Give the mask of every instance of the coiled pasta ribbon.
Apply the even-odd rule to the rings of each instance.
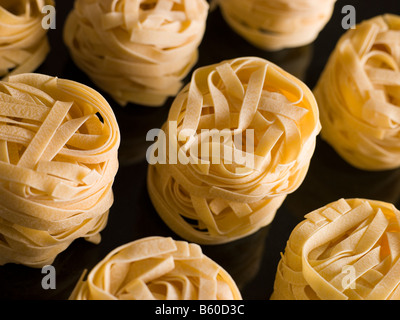
[[[400,167],[400,17],[395,15],[387,14],[361,22],[355,29],[351,29],[344,34],[337,44],[314,90],[320,108],[322,128],[322,137],[349,163],[355,167],[365,170],[385,170]]]
[[[319,33],[325,26],[331,17],[336,0],[245,0],[217,0],[221,9],[222,15],[231,28],[250,43],[259,48],[272,51],[287,48],[298,47],[309,44],[315,40]]]
[[[305,219],[295,227],[290,236],[283,256],[278,265],[273,293],[270,299],[283,300],[371,300],[400,299],[400,212],[391,204],[385,202],[362,199],[341,199],[305,215]]]
[[[35,71],[42,63],[45,59],[50,49],[47,37],[47,30],[42,27],[42,23],[43,15],[41,11],[44,5],[54,5],[53,0],[2,0],[0,3],[0,78],[4,78],[9,75],[31,72]]]
[[[162,106],[169,96],[175,96],[182,86],[182,81],[198,60],[198,47],[203,37],[208,13],[208,3],[204,0],[102,0],[98,1],[82,0],[76,0],[74,9],[67,19],[64,30],[64,38],[74,61],[93,81],[96,85],[109,94],[121,105],[131,102],[147,106]]]
[[[73,240],[82,237],[97,244],[100,240],[99,232],[106,226],[109,209],[113,203],[112,184],[118,168],[117,151],[120,139],[119,129],[111,108],[104,98],[94,90],[76,82],[37,74],[22,74],[9,77],[8,81],[0,82],[0,266],[7,263],[18,263],[33,267],[39,267],[51,263],[60,252],[67,248]]]
[[[171,107],[169,116],[162,129],[166,134],[166,146],[160,146],[161,137],[152,152],[158,151],[158,161],[149,156],[148,183],[149,194],[157,211],[169,227],[182,237],[195,243],[212,244],[228,242],[248,235],[269,224],[288,193],[295,191],[304,179],[315,147],[316,137],[320,129],[318,110],[313,94],[301,81],[264,59],[253,57],[243,57],[196,69],[190,83],[178,94]],[[164,164],[159,157],[162,153],[166,154]]]
[[[80,279],[70,297],[70,300],[242,300],[241,295],[233,279],[223,268],[202,253],[201,246],[183,241],[175,241],[171,238],[155,237],[148,237],[125,244],[113,250],[89,272],[86,280]]]

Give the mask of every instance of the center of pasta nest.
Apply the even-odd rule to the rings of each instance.
[[[283,103],[288,108],[292,107],[292,102],[280,91],[274,88],[267,88],[263,90],[257,110],[257,115],[246,128],[239,130],[238,127],[239,116],[241,108],[240,101],[230,98],[224,87],[220,87],[220,91],[229,103],[229,110],[220,119],[216,120],[215,110],[216,106],[211,102],[204,102],[200,117],[200,122],[194,134],[197,144],[191,143],[190,137],[181,142],[179,146],[186,149],[187,156],[196,156],[196,163],[206,162],[210,164],[210,171],[221,164],[227,168],[229,172],[237,172],[236,168],[244,168],[246,164],[242,164],[238,161],[235,161],[235,154],[231,155],[232,149],[241,150],[242,155],[247,153],[256,156],[255,152],[258,146],[261,147],[266,144],[265,138],[263,139],[264,133],[274,126],[284,128],[279,115],[275,113],[273,103]],[[284,135],[280,135],[275,142],[271,149],[270,153],[272,158],[278,155],[280,149],[285,148],[284,143]],[[215,122],[220,122],[231,123],[225,127],[212,128],[213,118]],[[256,169],[260,174],[274,164],[270,161],[267,167]],[[184,130],[182,127],[184,121],[180,121],[178,129],[178,138]],[[264,121],[263,126],[260,127],[260,118]],[[215,159],[215,153],[221,158]],[[214,150],[217,144],[219,151]],[[307,113],[306,108],[301,111]],[[209,136],[203,137],[206,132]],[[243,86],[247,91],[247,85]],[[202,146],[206,143],[206,147]],[[203,149],[208,149],[208,152]]]

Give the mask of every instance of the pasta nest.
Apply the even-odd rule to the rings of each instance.
[[[50,50],[46,29],[42,27],[42,20],[44,16],[41,11],[44,5],[54,5],[54,0],[1,0],[0,5],[0,78],[4,78],[10,75],[35,71],[42,63],[45,59]]]
[[[277,0],[273,1],[267,0],[217,0],[221,9],[221,12],[225,20],[231,28],[250,43],[259,48],[273,51],[287,48],[298,47],[309,44],[315,40],[320,32],[325,26],[331,18],[336,0]]]
[[[215,262],[203,254],[200,246],[182,241],[176,241],[171,238],[157,237],[148,237],[125,244],[113,250],[89,272],[86,280],[80,279],[71,295],[69,300],[242,300],[241,294],[234,281],[226,271]]]
[[[290,236],[283,256],[278,265],[273,293],[270,299],[277,300],[371,300],[400,299],[400,212],[391,204],[379,201],[355,198],[357,199],[341,199],[305,215],[305,219],[295,227]]]
[[[288,193],[295,191],[303,181],[315,148],[316,138],[320,129],[318,110],[314,97],[305,84],[269,61],[255,57],[242,57],[199,68],[193,73],[191,81],[177,96],[172,105],[168,117],[162,129],[165,134],[165,140],[161,134],[148,153],[148,190],[156,210],[169,227],[186,240],[203,244],[214,244],[228,242],[248,235],[271,222]]]
[[[354,29],[348,30],[339,40],[314,90],[320,108],[322,128],[322,137],[335,149],[338,154],[350,164],[358,169],[374,171],[392,169],[400,167],[400,22],[400,16],[386,14],[362,22]]]
[[[120,133],[112,110],[104,98],[94,90],[76,82],[37,74],[22,74],[9,77],[8,81],[0,81],[0,265],[8,263],[18,263],[33,267],[41,267],[52,262],[59,253],[68,247],[73,240],[82,237],[89,241],[96,243],[100,242],[99,232],[106,226],[109,209],[113,202],[112,184],[118,168],[117,150],[120,142]]]
[[[169,96],[174,96],[181,89],[183,80],[198,60],[198,47],[204,35],[208,13],[208,3],[204,0],[141,0],[137,1],[119,0],[110,1],[106,0],[95,1],[87,0],[76,0],[74,8],[67,20],[64,29],[64,39],[74,61],[92,80],[96,85],[109,94],[120,104],[124,106],[130,102],[147,106],[162,106]]]

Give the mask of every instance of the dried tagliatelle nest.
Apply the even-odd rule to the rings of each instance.
[[[9,77],[8,81],[0,81],[0,265],[11,263],[23,264],[32,267],[40,267],[50,263],[78,237],[96,243],[100,242],[100,231],[106,226],[109,210],[113,202],[112,186],[118,167],[117,151],[120,139],[119,129],[111,107],[101,95],[92,89],[77,82],[36,74],[22,74]]]
[[[338,42],[314,90],[320,108],[322,128],[322,136],[336,151],[345,160],[356,168],[373,171],[393,169],[400,167],[400,20],[400,16],[386,14],[362,22],[354,29],[348,30]]]
[[[157,237],[147,237],[123,245],[113,250],[89,272],[86,280],[80,279],[71,295],[69,300],[238,300],[242,299],[240,292],[231,276],[215,262],[203,254],[199,245],[182,241],[176,241],[171,238]]]
[[[42,27],[42,20],[44,16],[41,9],[46,5],[54,5],[54,0],[0,0],[0,78],[4,78],[9,75],[30,72],[34,71],[42,64],[50,50],[47,35],[47,30]]]
[[[214,244],[228,242],[251,234],[270,223],[287,195],[298,188],[306,175],[315,147],[316,137],[320,129],[318,109],[313,95],[305,84],[269,61],[255,57],[241,57],[194,70],[191,81],[177,96],[172,105],[167,119],[158,138],[149,150],[147,156],[149,162],[148,175],[148,191],[155,208],[167,225],[180,236],[190,241],[203,244]]]
[[[74,8],[66,22],[64,30],[64,39],[74,61],[92,80],[96,85],[109,94],[120,104],[124,106],[130,102],[146,106],[162,106],[169,96],[175,96],[182,86],[182,81],[198,60],[198,47],[204,35],[208,13],[208,3],[204,0],[140,0],[136,1],[126,0],[101,0],[97,1],[87,0],[76,0]]]
[[[340,199],[306,215],[304,220],[294,228],[290,236],[283,256],[278,265],[273,293],[271,299],[280,300],[400,300],[400,212],[391,204],[379,201],[363,199]]]
[[[279,50],[287,48],[298,47],[312,43],[316,39],[320,32],[331,18],[336,0],[226,0],[216,0],[220,7],[222,15],[231,28],[250,43],[257,47],[266,50]]]

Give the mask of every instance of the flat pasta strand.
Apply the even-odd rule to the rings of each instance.
[[[220,7],[224,18],[231,28],[250,43],[259,48],[272,51],[288,48],[304,46],[314,41],[320,32],[331,18],[336,0],[248,0],[244,1],[240,0],[216,0]]]
[[[268,61],[257,57],[244,57],[221,62],[195,70],[190,83],[178,94],[171,107],[168,118],[162,129],[165,133],[165,146],[160,139],[149,152],[148,189],[152,201],[158,213],[170,228],[186,240],[202,244],[213,244],[229,242],[246,236],[269,224],[287,195],[298,188],[306,175],[320,128],[318,109],[311,91],[299,80]],[[165,161],[160,161],[162,153]]]
[[[113,250],[89,272],[84,281],[85,273],[78,282],[69,299],[74,300],[242,300],[241,294],[232,277],[220,266],[202,253],[201,247],[195,244],[184,241],[176,241],[169,237],[147,237],[123,245]]]
[[[94,243],[100,242],[100,231],[106,226],[109,210],[113,202],[112,185],[118,169],[118,149],[120,141],[119,128],[112,110],[107,102],[98,92],[77,82],[51,77],[45,75],[28,73],[8,77],[7,81],[0,81],[0,264],[17,263],[32,267],[41,267],[52,262],[59,253],[67,248],[75,239],[83,237]]]
[[[314,89],[314,93],[320,108],[322,128],[321,137],[330,144],[342,158],[354,167],[364,170],[374,171],[394,169],[400,167],[400,35],[400,16],[387,14],[364,21],[358,25],[356,29],[351,29],[342,36],[336,45],[323,72]]]
[[[400,287],[400,212],[391,204],[379,200],[357,199],[340,199],[305,215],[305,219],[295,227],[290,236],[277,269],[272,300],[398,300]]]
[[[8,76],[23,73],[27,73],[35,71],[43,62],[46,58],[50,50],[46,29],[42,27],[42,20],[44,16],[41,9],[46,5],[50,5],[54,6],[54,0],[6,0],[1,2],[0,9],[0,78],[4,79]]]
[[[204,0],[162,0],[152,1],[148,0],[130,1],[126,0],[118,1],[103,0],[94,2],[89,0],[76,0],[74,8],[68,17],[64,29],[64,39],[74,61],[92,80],[97,86],[109,94],[120,104],[124,106],[130,102],[142,105],[155,107],[163,105],[169,96],[174,96],[181,89],[183,80],[198,60],[198,47],[204,35],[208,13],[208,3]]]

